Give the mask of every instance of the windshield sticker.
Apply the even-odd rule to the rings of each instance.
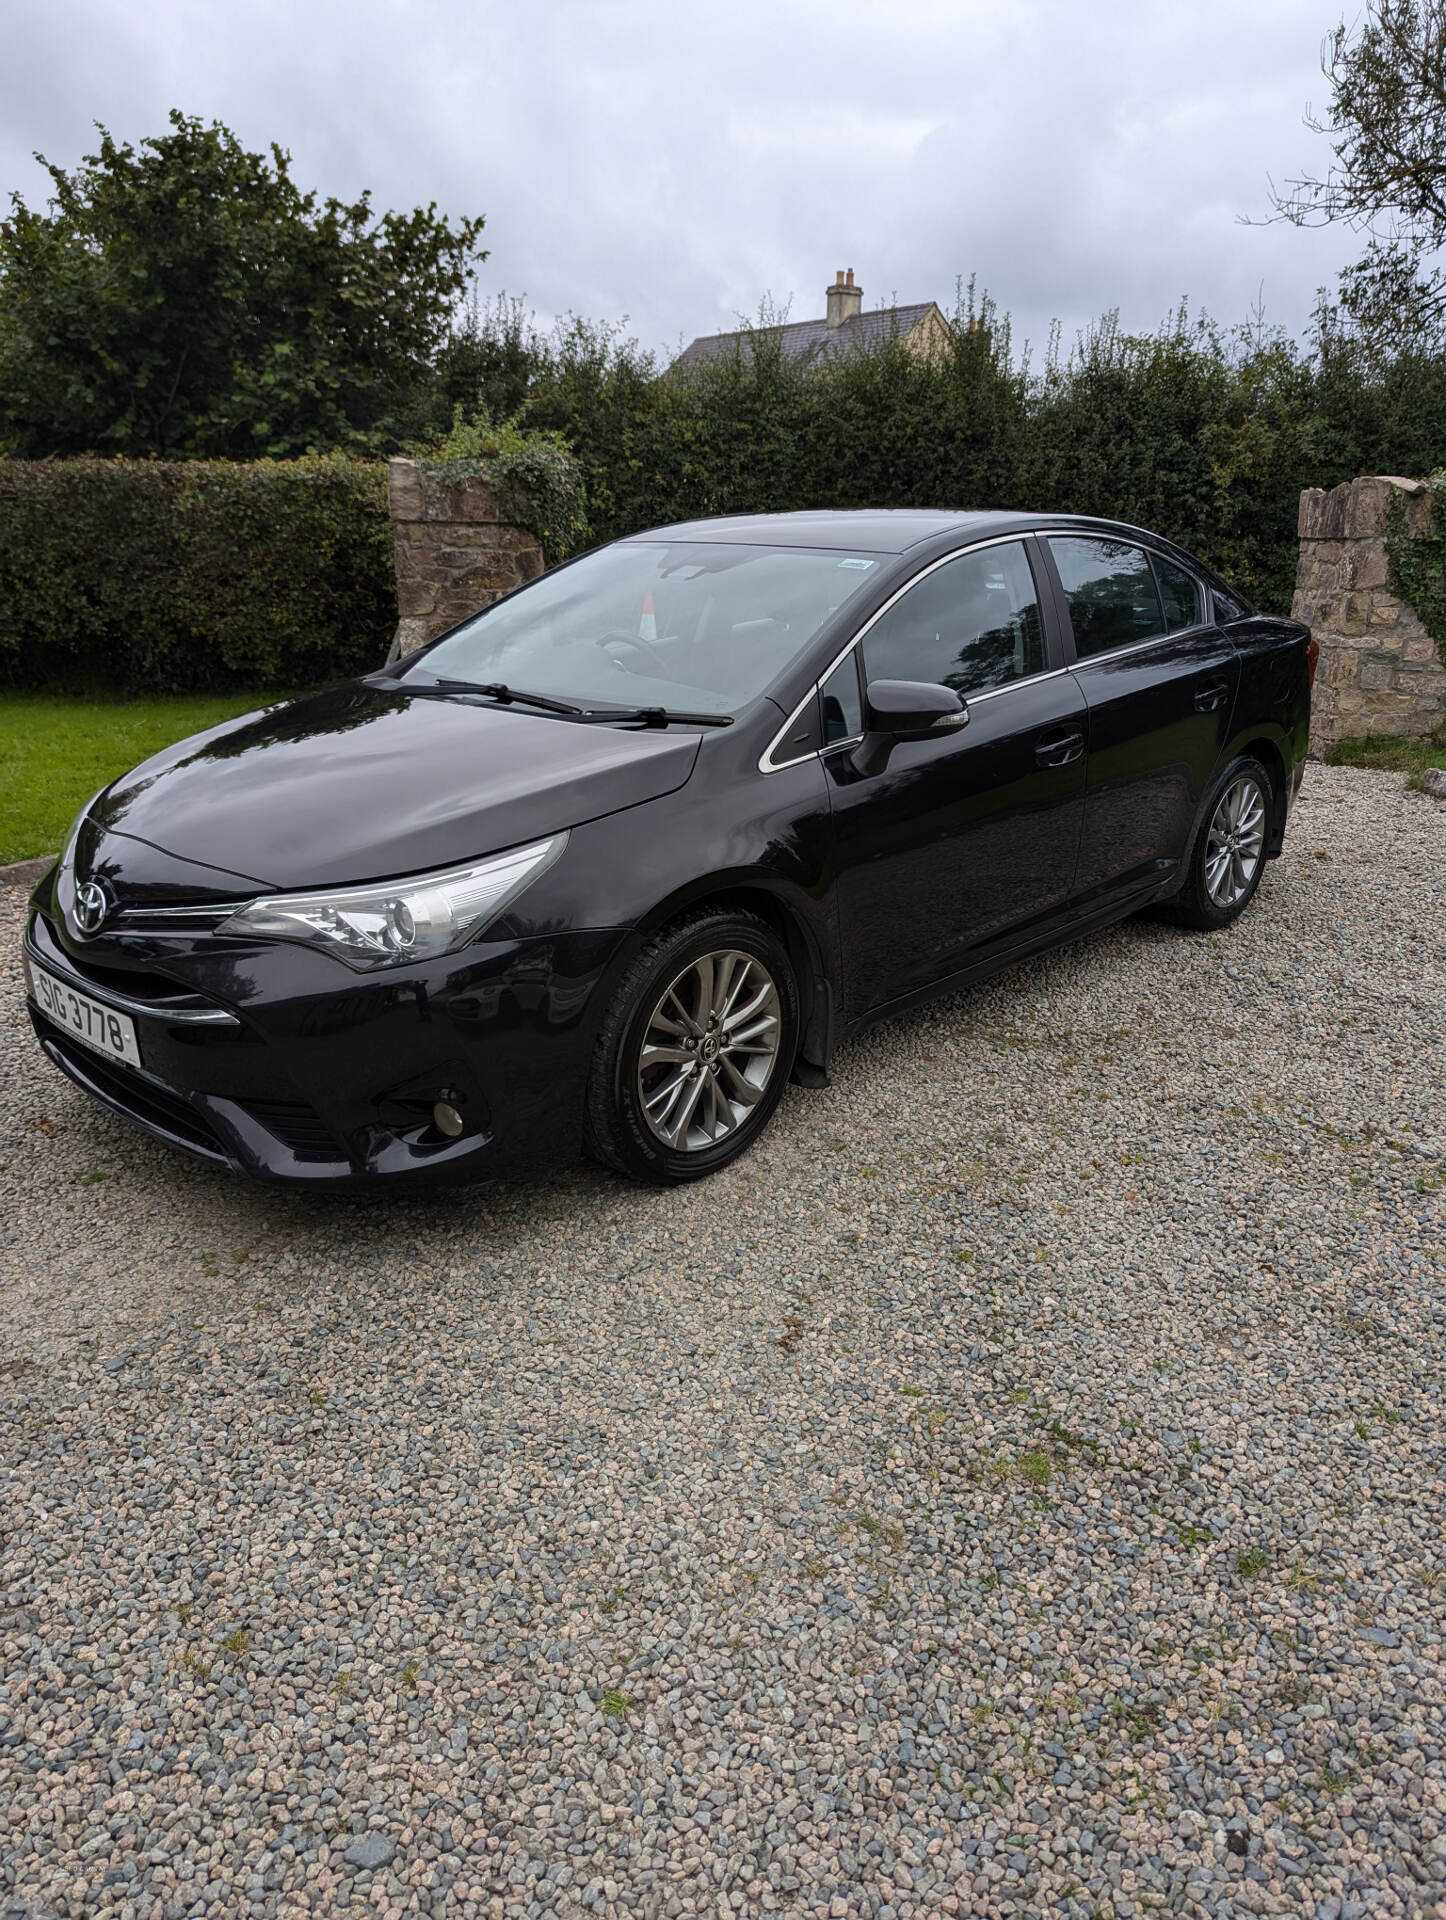
[[[870,570],[878,563],[866,559],[850,557],[838,562],[841,569]]]

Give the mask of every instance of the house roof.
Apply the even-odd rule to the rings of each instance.
[[[673,363],[676,368],[690,369],[739,347],[748,352],[754,334],[779,335],[784,353],[790,359],[822,358],[850,348],[872,346],[896,336],[902,339],[914,330],[937,303],[925,302],[859,313],[830,329],[825,318],[784,324],[775,328],[763,326],[695,338]]]

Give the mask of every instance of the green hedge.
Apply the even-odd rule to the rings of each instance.
[[[1054,343],[1041,362],[1014,351],[1007,319],[966,291],[954,311],[949,350],[927,362],[889,339],[815,369],[789,360],[766,321],[734,351],[694,371],[670,372],[618,331],[571,321],[550,338],[518,332],[506,311],[479,316],[471,345],[499,362],[509,343],[529,364],[508,386],[510,404],[525,384],[520,425],[561,432],[582,466],[593,538],[606,539],[693,515],[815,507],[998,507],[1091,514],[1133,521],[1182,541],[1269,611],[1289,611],[1298,557],[1296,522],[1300,490],[1378,472],[1420,473],[1446,463],[1446,354],[1424,346],[1384,360],[1324,309],[1306,343],[1253,326],[1228,330],[1178,314],[1155,335],[1129,336],[1107,317],[1065,352]]]
[[[126,689],[160,691],[316,685],[376,667],[384,660],[397,617],[384,464],[330,455],[280,462],[163,462],[85,459],[27,462],[0,459],[0,682],[34,687],[88,681]]]
[[[1297,560],[1296,517],[1300,490],[1378,472],[1427,472],[1446,465],[1446,354],[1425,346],[1384,359],[1322,312],[1311,340],[1301,345],[1253,326],[1228,332],[1180,314],[1153,336],[1127,336],[1108,320],[1039,364],[1012,350],[1008,320],[965,292],[956,307],[949,350],[926,362],[894,340],[815,369],[788,360],[775,329],[760,325],[735,352],[690,374],[669,371],[617,330],[569,320],[546,340],[504,305],[474,317],[447,389],[453,427],[414,451],[525,490],[550,560],[580,545],[695,516],[788,508],[869,506],[1011,507],[1088,513],[1134,521],[1182,540],[1268,610],[1289,610]],[[384,466],[334,455],[283,462],[0,461],[0,683],[49,685],[80,678],[154,691],[321,684],[384,660],[396,617]],[[1439,636],[1446,631],[1446,542],[1422,542],[1408,555],[1397,540],[1394,560]]]

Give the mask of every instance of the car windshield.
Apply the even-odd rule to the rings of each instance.
[[[500,684],[586,706],[660,707],[711,714],[736,714],[761,692],[839,606],[879,569],[878,558],[826,550],[697,543],[630,541],[607,547],[539,580],[455,629],[409,668],[405,677]]]

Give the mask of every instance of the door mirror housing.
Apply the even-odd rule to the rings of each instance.
[[[866,731],[853,757],[859,773],[867,775],[883,771],[896,744],[945,736],[969,724],[968,706],[958,693],[942,684],[877,679],[868,684],[866,698]]]

